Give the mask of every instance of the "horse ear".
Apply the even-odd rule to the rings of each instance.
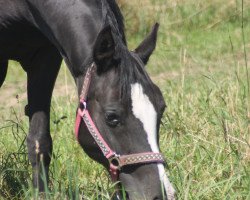
[[[113,60],[114,55],[115,51],[115,45],[110,26],[106,26],[106,27],[102,29],[98,35],[94,45],[93,56],[94,62],[96,63],[97,67],[97,72],[99,73],[107,71],[109,67],[110,67]]]
[[[145,65],[146,65],[149,59],[149,58],[154,50],[156,46],[157,36],[159,25],[157,22],[153,27],[151,32],[143,41],[135,50],[135,51],[139,56]]]

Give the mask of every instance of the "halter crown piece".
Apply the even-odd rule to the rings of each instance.
[[[141,164],[158,163],[164,163],[164,159],[161,153],[147,152],[125,155],[120,155],[111,149],[102,136],[93,121],[87,108],[87,99],[88,91],[90,86],[91,78],[92,74],[96,66],[94,62],[88,69],[85,76],[80,97],[79,107],[77,113],[75,125],[75,133],[77,140],[79,136],[79,131],[80,125],[83,120],[89,132],[101,150],[104,156],[108,159],[109,163],[109,171],[113,182],[118,181],[119,173],[124,166],[131,165]]]

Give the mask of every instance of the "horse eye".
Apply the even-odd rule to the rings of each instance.
[[[115,113],[111,112],[107,112],[105,115],[106,121],[107,124],[112,127],[115,127],[120,124],[120,117]]]

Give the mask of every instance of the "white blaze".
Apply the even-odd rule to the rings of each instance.
[[[153,152],[158,153],[159,153],[159,148],[157,142],[157,113],[153,105],[146,94],[144,94],[141,84],[137,83],[131,85],[132,110],[135,117],[140,120],[143,125],[144,129],[147,134],[147,139],[150,146]],[[175,192],[165,172],[163,164],[157,164],[160,179],[163,184],[167,194],[168,199],[172,200],[173,198],[174,200],[174,194]]]

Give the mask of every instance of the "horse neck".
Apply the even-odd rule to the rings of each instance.
[[[29,3],[30,10],[32,17],[32,22],[43,34],[47,36],[50,40],[57,48],[60,52],[69,68],[74,78],[75,78],[81,74],[85,71],[84,64],[89,57],[91,57],[92,49],[97,35],[101,28],[103,22],[101,8],[102,5],[98,4],[98,1],[91,1],[83,0],[79,1],[60,0],[54,1],[50,0],[44,1],[37,0]]]

